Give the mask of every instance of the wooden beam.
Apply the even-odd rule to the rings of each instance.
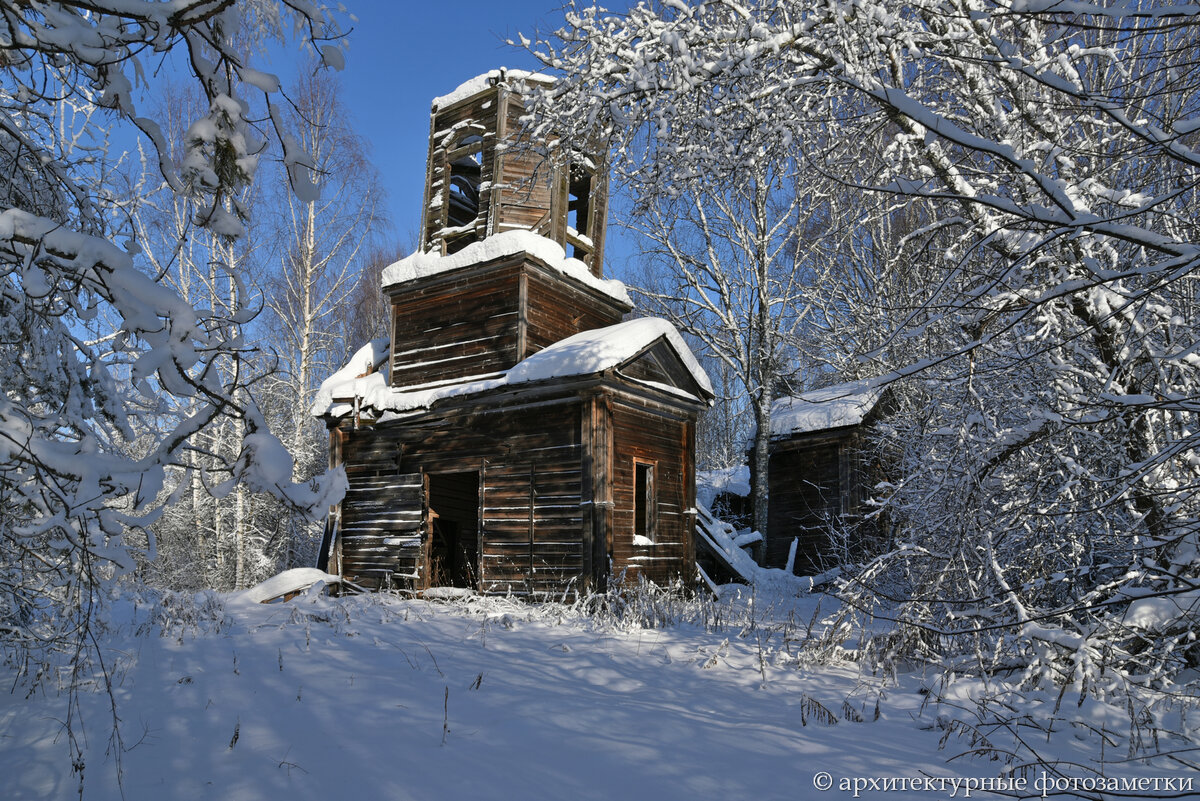
[[[595,484],[596,432],[595,419],[597,400],[596,395],[591,395],[582,403],[580,416],[581,466],[581,481],[580,494],[582,553],[582,581],[584,590],[598,589],[597,568],[595,562],[594,544],[596,536],[596,518],[598,511],[595,505]]]
[[[518,277],[518,313],[515,361],[519,362],[527,357],[529,321],[529,278],[526,270],[522,270]]]

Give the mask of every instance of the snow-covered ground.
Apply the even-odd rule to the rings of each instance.
[[[309,594],[289,602],[261,605],[245,594],[117,603],[103,642],[126,749],[120,759],[125,799],[539,799],[849,799],[857,779],[860,799],[951,798],[951,779],[995,779],[1001,763],[950,757],[971,749],[970,743],[937,728],[937,710],[923,709],[922,677],[914,672],[889,683],[882,695],[850,665],[804,665],[796,656],[811,623],[827,615],[832,602],[817,595],[768,602],[745,595],[715,604],[654,599],[637,612],[589,614],[570,606],[475,598],[436,602],[373,595],[336,599]],[[4,668],[9,693],[0,704],[0,799],[75,799],[78,789],[63,728],[68,700],[44,683],[28,698],[29,683]],[[120,799],[107,698],[101,691],[80,694],[85,764],[84,800]],[[940,789],[872,791],[869,779],[944,779]]]

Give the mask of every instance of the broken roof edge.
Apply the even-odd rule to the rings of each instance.
[[[356,366],[366,362],[360,356],[364,349],[355,354],[350,363],[323,382],[312,410],[315,417],[339,418],[354,411],[370,410],[381,414],[415,412],[431,408],[437,401],[454,397],[464,398],[496,390],[562,379],[573,379],[597,375],[632,361],[659,340],[666,340],[702,393],[701,398],[665,385],[655,388],[664,393],[693,399],[701,404],[710,405],[714,394],[709,378],[673,325],[659,318],[636,318],[611,326],[582,332],[562,340],[528,357],[503,374],[466,377],[460,382],[421,389],[391,387],[381,372],[358,375]],[[637,382],[651,386],[656,382]]]
[[[359,397],[358,383],[373,376],[379,376],[386,381],[386,376],[379,372],[380,368],[387,366],[390,349],[390,341],[386,338],[377,338],[361,347],[348,359],[347,363],[324,380],[319,387],[310,411],[311,416],[321,417],[331,414],[338,400]]]
[[[459,251],[444,256],[435,252],[421,252],[412,254],[385,267],[381,275],[381,284],[384,289],[410,281],[521,254],[533,257],[548,267],[573,280],[631,308],[633,304],[624,283],[616,279],[597,278],[581,260],[567,257],[563,246],[552,240],[528,230],[512,230],[499,233],[471,243]]]
[[[507,85],[533,82],[550,84],[555,81],[555,77],[539,72],[501,67],[468,79],[447,94],[434,98],[431,104],[434,111],[445,109],[498,85]]]

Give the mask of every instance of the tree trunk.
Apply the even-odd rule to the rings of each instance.
[[[756,427],[751,456],[753,481],[752,490],[753,512],[753,529],[766,536],[768,527],[768,483],[769,473],[770,407],[771,403],[769,393],[764,391],[756,394],[752,399],[752,409]]]

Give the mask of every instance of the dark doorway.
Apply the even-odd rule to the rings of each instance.
[[[428,500],[433,526],[430,554],[429,586],[444,586],[474,588],[478,585],[479,541],[478,510],[479,506],[479,472],[473,471],[462,473],[430,474]]]

